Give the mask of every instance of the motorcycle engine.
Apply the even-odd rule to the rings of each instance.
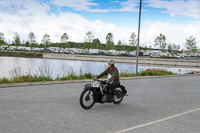
[[[108,96],[109,95],[105,94],[104,95],[102,98],[101,102],[104,102],[102,103],[107,102]]]

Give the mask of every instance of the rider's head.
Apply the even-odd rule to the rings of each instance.
[[[113,60],[109,60],[108,63],[109,68],[113,67],[115,63],[115,61]]]

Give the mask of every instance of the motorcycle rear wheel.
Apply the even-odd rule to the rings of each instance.
[[[93,107],[95,103],[94,92],[88,89],[84,89],[81,94],[80,97],[80,99],[79,99],[81,107],[85,109],[89,109]]]
[[[124,97],[124,95],[121,88],[116,88],[114,96],[114,100],[113,103],[116,104],[117,104],[121,103]]]

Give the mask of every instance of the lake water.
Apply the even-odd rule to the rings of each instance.
[[[65,75],[65,76],[73,72],[80,74],[80,70],[82,73],[89,72],[96,75],[99,74],[107,68],[107,62],[97,62],[83,61],[67,60],[47,59],[30,58],[10,57],[0,57],[0,78],[7,77],[5,78],[10,78],[13,76],[10,72],[15,69],[22,74],[29,74],[27,73],[33,74],[46,73],[43,71],[49,71],[48,73],[54,78]],[[142,65],[138,66],[138,71],[140,72],[149,68],[161,68],[165,70],[171,71],[178,74],[183,74],[195,71],[200,71],[200,69],[198,68],[177,67],[173,66],[140,66]],[[116,67],[118,68],[119,72],[126,71],[130,73],[135,73],[136,71],[136,65],[134,64],[116,63]]]

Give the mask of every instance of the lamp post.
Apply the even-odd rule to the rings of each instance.
[[[138,76],[138,62],[139,50],[139,46],[140,32],[140,24],[141,16],[141,12],[142,0],[140,0],[140,4],[139,13],[139,18],[138,31],[138,39],[137,48],[137,52],[136,65],[136,76]]]

